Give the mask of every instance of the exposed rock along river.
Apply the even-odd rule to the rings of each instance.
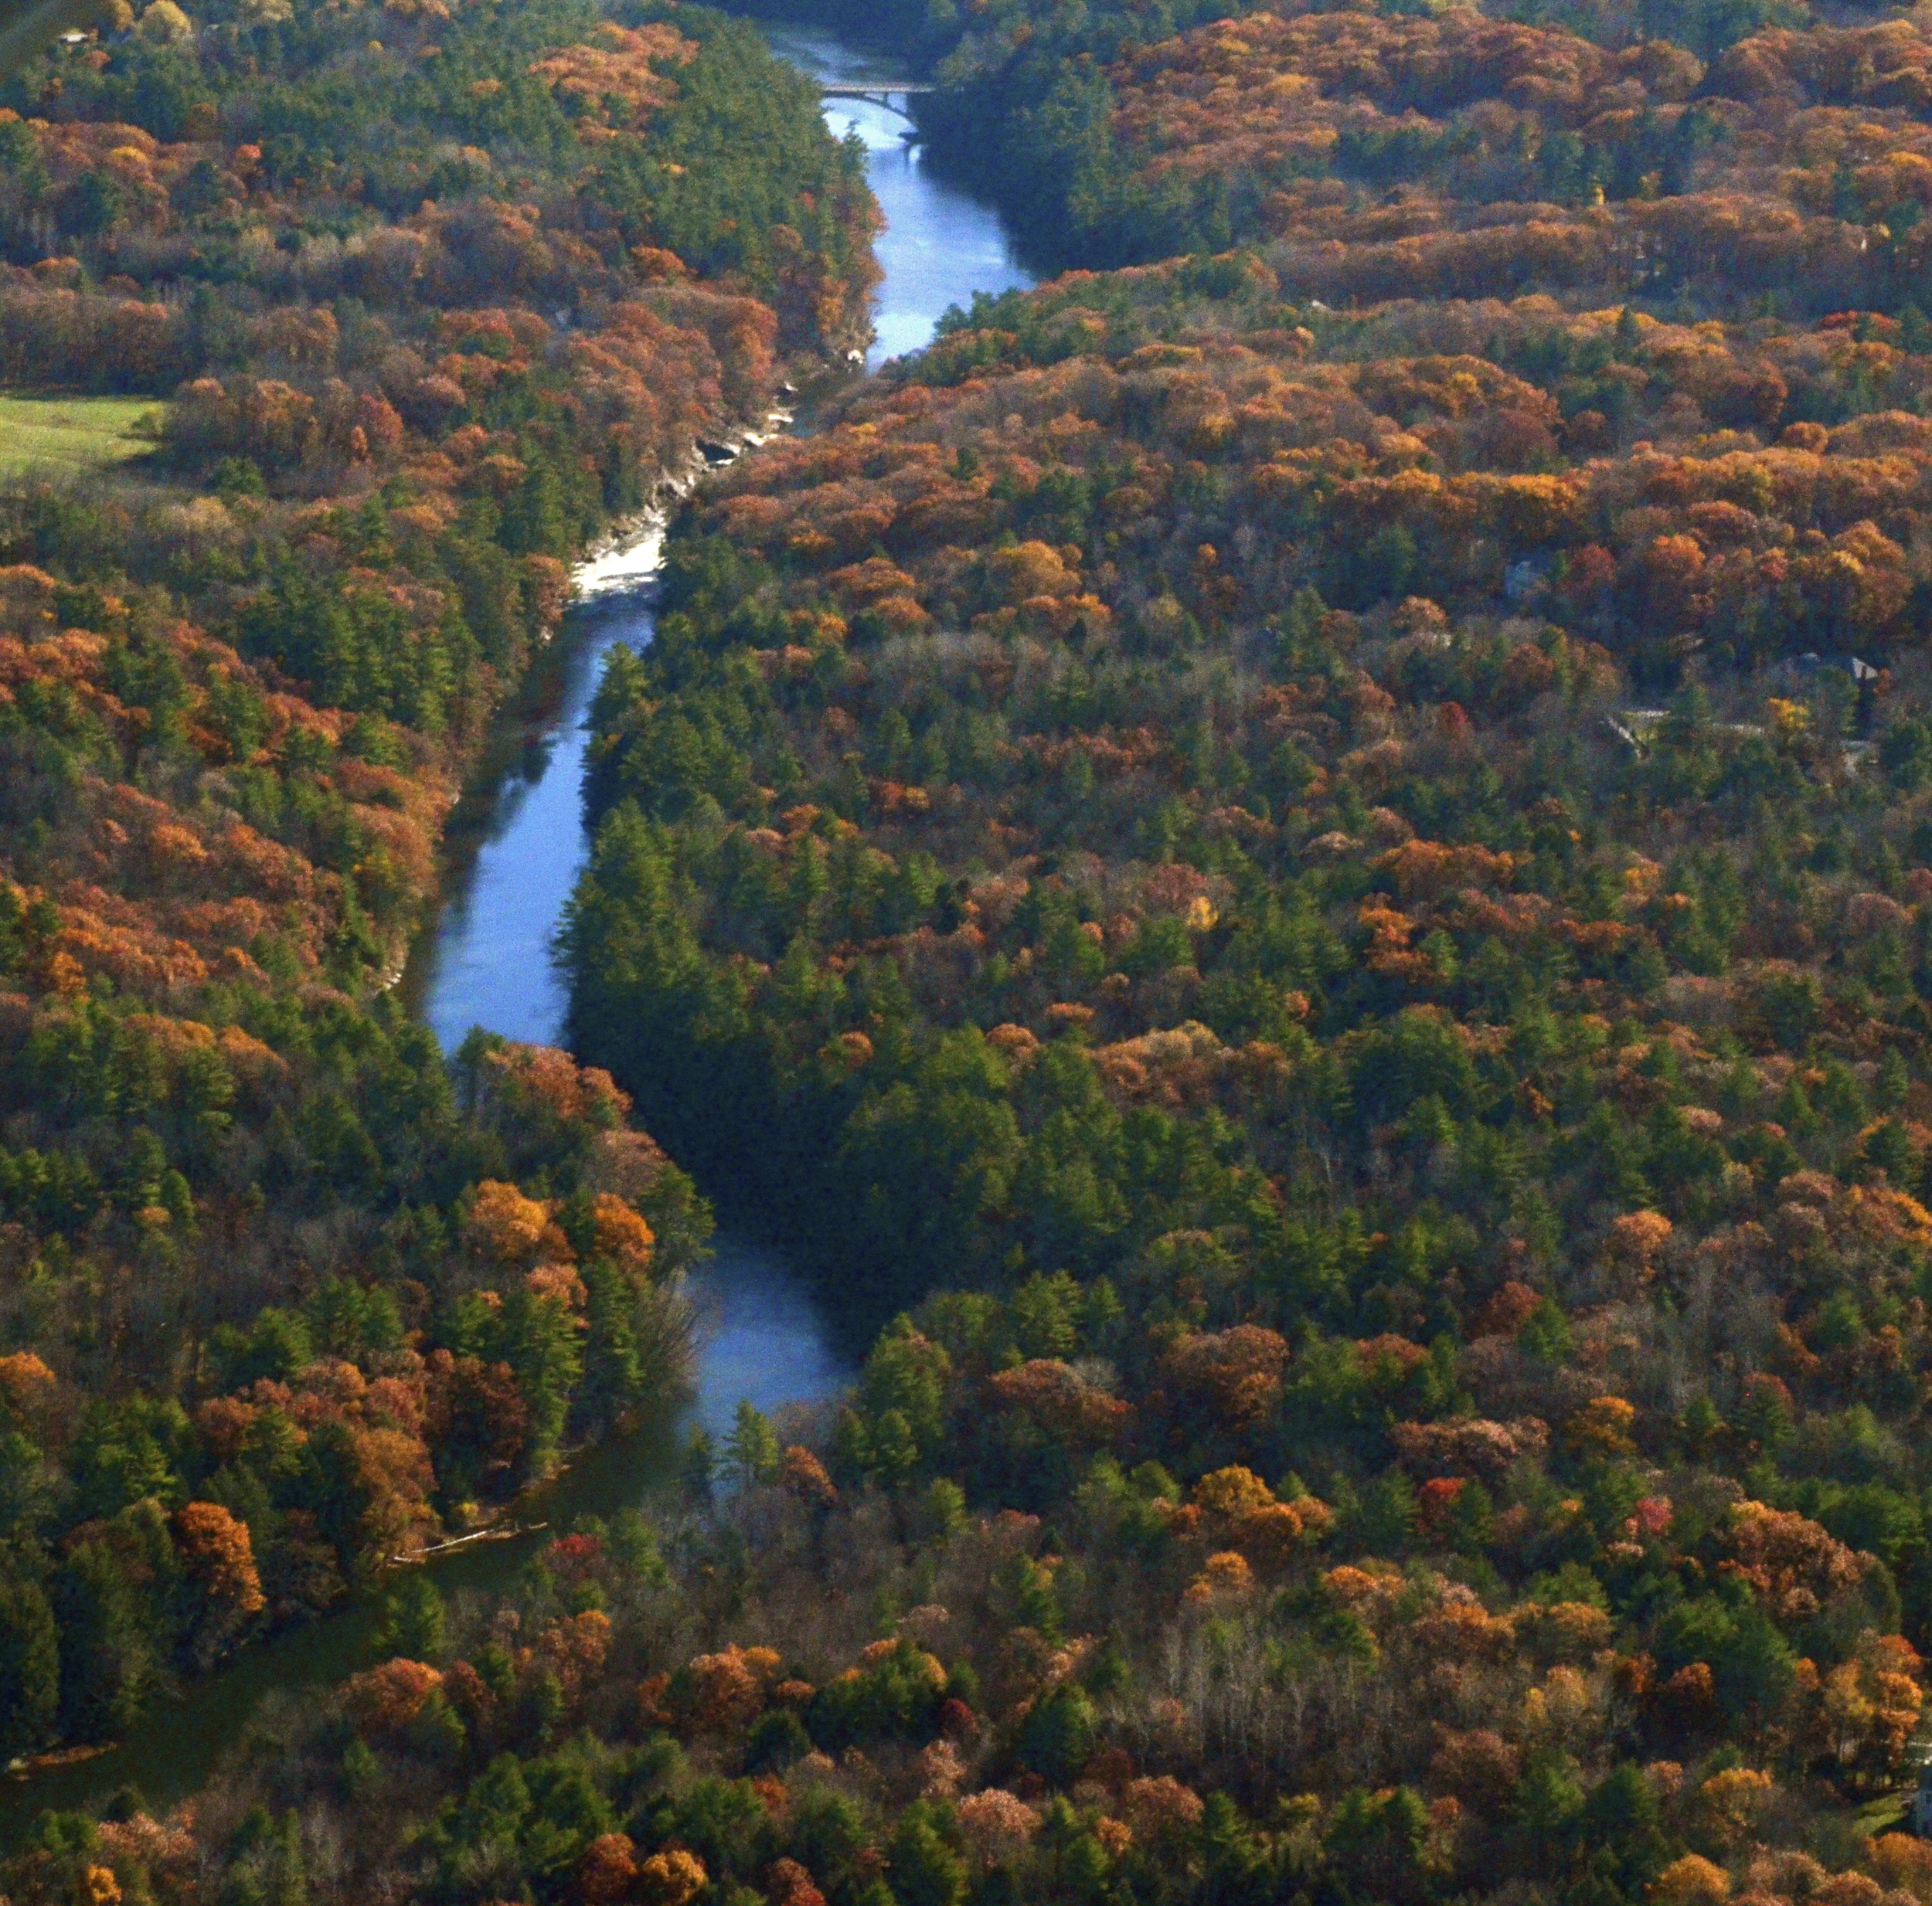
[[[580,566],[577,605],[553,654],[505,721],[486,773],[459,807],[447,837],[444,900],[402,977],[405,996],[451,1051],[476,1024],[517,1040],[555,1044],[564,1021],[564,984],[551,961],[551,937],[589,851],[580,801],[587,715],[607,654],[618,643],[639,648],[651,640],[662,530],[655,525]],[[849,1373],[804,1286],[780,1258],[734,1232],[725,1207],[713,1260],[692,1280],[701,1332],[691,1414],[587,1452],[554,1483],[518,1506],[524,1524],[619,1509],[668,1477],[692,1418],[717,1433],[746,1398],[768,1412],[832,1395]],[[266,1700],[332,1683],[362,1664],[379,1617],[376,1598],[367,1595],[321,1620],[284,1631],[157,1707],[133,1738],[106,1752],[0,1785],[0,1843],[16,1842],[43,1809],[83,1806],[131,1786],[158,1810],[194,1791]],[[995,212],[931,175],[899,114],[866,100],[831,99],[825,110],[835,131],[856,131],[869,153],[869,178],[887,220],[876,249],[883,272],[867,369],[925,345],[948,306],[1029,282]],[[773,26],[768,36],[780,56],[826,83],[890,85],[903,73],[825,35]],[[522,1565],[536,1537],[477,1543],[436,1561],[434,1578],[446,1595],[499,1587]]]

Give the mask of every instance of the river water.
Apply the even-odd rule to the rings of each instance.
[[[617,643],[641,648],[651,639],[658,542],[648,536],[585,565],[579,574],[580,605],[502,732],[478,785],[459,807],[448,833],[445,904],[404,974],[403,995],[451,1051],[474,1025],[524,1041],[556,1043],[564,1020],[564,988],[550,956],[552,936],[589,849],[580,809],[586,718],[605,657]],[[769,1413],[823,1401],[850,1377],[803,1283],[775,1255],[730,1230],[726,1211],[713,1261],[692,1280],[701,1330],[692,1416],[587,1453],[549,1489],[521,1506],[526,1521],[560,1521],[634,1504],[672,1476],[692,1418],[720,1435],[745,1398]],[[131,1785],[157,1809],[174,1803],[201,1785],[264,1701],[331,1685],[363,1663],[380,1612],[366,1599],[323,1620],[283,1633],[196,1684],[124,1744],[93,1759],[0,1785],[0,1846],[16,1844],[43,1809],[95,1806]],[[905,119],[876,104],[828,101],[828,124],[864,141],[871,184],[888,221],[876,250],[883,270],[869,367],[925,345],[948,307],[1029,282],[995,212],[933,178],[902,137]],[[774,49],[801,70],[828,83],[890,83],[900,74],[822,35],[771,28]],[[502,1590],[540,1538],[483,1544],[438,1561],[434,1578],[446,1595]]]
[[[619,642],[638,648],[651,640],[658,543],[651,537],[588,566],[580,575],[580,606],[551,670],[540,671],[524,711],[505,728],[504,754],[481,798],[464,803],[450,835],[457,876],[430,943],[414,956],[404,986],[448,1049],[476,1024],[520,1040],[555,1043],[564,1021],[564,985],[549,956],[551,936],[589,849],[580,820],[580,792],[587,740],[583,725],[607,653]],[[975,290],[999,291],[1029,284],[995,211],[931,176],[920,153],[904,141],[905,118],[869,101],[828,100],[827,121],[838,133],[855,132],[867,148],[869,180],[887,221],[876,250],[884,276],[878,293],[869,367],[924,345],[949,307],[969,304]],[[828,83],[889,84],[898,74],[825,34],[774,27],[767,30],[775,50],[805,73]]]
[[[974,291],[997,293],[1034,282],[1019,263],[998,215],[987,206],[932,176],[920,151],[904,140],[908,121],[888,108],[866,101],[828,100],[827,121],[838,133],[855,133],[867,149],[869,181],[887,222],[876,253],[885,273],[875,314],[876,338],[868,357],[868,369],[926,345],[949,306],[968,307]],[[828,83],[891,85],[903,73],[875,56],[855,51],[828,35],[799,29],[770,27],[767,34],[775,51],[799,69]]]

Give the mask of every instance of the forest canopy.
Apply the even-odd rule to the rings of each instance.
[[[865,11],[934,76],[918,109],[934,159],[995,196],[1037,256],[1065,269],[1036,289],[978,298],[922,352],[831,403],[808,433],[716,471],[682,508],[648,652],[614,651],[596,698],[585,788],[595,849],[561,935],[572,1058],[477,1042],[453,1073],[377,1064],[288,1117],[331,1170],[394,1171],[389,1150],[448,1193],[383,1193],[396,1266],[355,1303],[321,1281],[212,1327],[177,1457],[166,1401],[61,1449],[63,1524],[9,1590],[22,1612],[7,1671],[39,1686],[39,1637],[98,1605],[96,1555],[159,1557],[226,1607],[267,1599],[232,1525],[266,1514],[284,1568],[336,1497],[274,1493],[420,1410],[430,1480],[384,1512],[426,1525],[477,1476],[527,1474],[557,1440],[616,1419],[674,1330],[662,1266],[706,1221],[698,1187],[815,1275],[827,1306],[871,1344],[849,1395],[692,1443],[675,1497],[554,1536],[502,1605],[410,1590],[366,1668],[316,1713],[270,1723],[189,1815],[48,1820],[7,1881],[23,1899],[364,1898],[678,1906],[1902,1906],[1932,1900],[1932,1852],[1903,1830],[1923,1754],[1932,1477],[1932,21],[1796,5]],[[546,491],[525,419],[574,415],[581,375],[545,381],[591,327],[438,305],[423,379],[474,408],[427,421],[383,390],[399,462],[464,500],[377,501],[317,519],[325,454],[376,392],[337,371],[311,413],[197,363],[177,403],[168,453],[246,520],[314,525],[209,623],[276,695],[344,648],[357,589],[329,591],[302,565],[484,535],[532,593],[566,541],[530,540]],[[570,53],[526,49],[593,157],[629,138],[660,155],[699,68],[739,42],[682,12],[624,18]],[[775,242],[700,260],[707,225],[695,199],[677,269],[667,223],[583,240],[672,340],[814,334]],[[22,1048],[73,1096],[86,1011],[111,1014],[68,929],[23,878],[22,968],[70,1003],[22,1010]],[[344,790],[427,787],[428,724],[366,702],[332,725]],[[446,1080],[458,1170],[364,1108]],[[20,1208],[66,1224],[87,1181],[44,1147],[14,1167]],[[865,209],[840,214],[832,280],[862,297]],[[169,1238],[182,1191],[158,1177],[122,1224]],[[46,1384],[107,1386],[23,1363],[9,1379],[26,1438]],[[21,576],[22,614],[106,583]]]
[[[571,562],[686,470],[696,437],[762,423],[787,365],[818,362],[860,324],[875,270],[862,158],[826,133],[815,93],[744,27],[697,8],[553,5],[365,8],[257,0],[189,14],[158,0],[134,20],[60,43],[0,80],[0,378],[11,388],[168,399],[151,454],[95,477],[19,474],[0,496],[0,1760],[124,1739],[183,1680],[275,1627],[326,1612],[396,1559],[488,1520],[580,1443],[665,1408],[685,1381],[691,1327],[679,1283],[709,1234],[709,1210],[603,1071],[480,1034],[451,1059],[391,991],[439,880],[438,840],[458,787],[566,609]]]
[[[658,642],[605,677],[587,788],[600,836],[570,922],[576,1048],[610,1066],[699,1179],[749,1194],[852,1313],[904,1311],[821,1450],[845,1514],[899,1504],[901,1568],[948,1612],[981,1690],[1010,1662],[1013,1626],[1080,1658],[996,1694],[930,1824],[975,1892],[1055,1898],[1077,1857],[1090,1898],[1782,1898],[1922,1891],[1916,1843],[1855,1829],[1851,1809],[1913,1768],[1928,1597],[1918,1444],[1928,1269],[1923,935],[1927,865],[1923,267],[1917,259],[1920,21],[1640,22],[1279,7],[1154,41],[1056,49],[1048,24],[920,104],[937,155],[971,121],[978,182],[1066,275],[961,311],[831,422],[711,485],[673,540]],[[967,1557],[1029,1517],[1054,1600],[980,1601]],[[774,1563],[767,1628],[807,1684],[837,1669],[822,1623],[807,1651]],[[1855,1683],[1868,1735],[1821,1750],[1808,1712],[1842,1712]],[[996,1791],[1026,1810],[1003,1853],[978,1836]],[[1165,1840],[1138,1813],[1155,1779],[1190,1826]],[[944,1494],[967,1518],[945,1537],[919,1519]],[[900,1645],[940,1630],[901,1603]]]

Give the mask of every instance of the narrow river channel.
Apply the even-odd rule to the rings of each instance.
[[[480,784],[460,807],[449,833],[446,899],[437,922],[412,956],[403,988],[448,1050],[477,1025],[519,1040],[553,1044],[563,1023],[564,989],[549,957],[553,933],[588,851],[579,803],[587,712],[606,656],[617,643],[641,648],[651,639],[658,542],[649,536],[583,566],[579,601],[553,656],[508,720]],[[379,1614],[372,1598],[251,1649],[150,1717],[138,1734],[104,1755],[0,1786],[0,1846],[16,1844],[43,1809],[95,1805],[128,1787],[158,1810],[192,1792],[265,1701],[332,1683],[362,1664]],[[930,175],[899,114],[862,100],[828,101],[827,120],[836,132],[856,131],[869,152],[869,177],[888,221],[876,248],[883,272],[869,367],[924,345],[948,307],[1028,282],[995,213]],[[770,1412],[834,1395],[849,1374],[803,1283],[780,1259],[731,1231],[726,1208],[713,1259],[692,1282],[702,1330],[692,1416],[717,1433],[743,1398]],[[561,1521],[632,1505],[674,1473],[689,1418],[589,1452],[546,1492],[522,1505],[524,1520]],[[827,82],[889,83],[903,75],[825,35],[772,28],[774,49],[808,74]],[[434,1577],[446,1595],[502,1588],[541,1538],[483,1544],[440,1561]]]

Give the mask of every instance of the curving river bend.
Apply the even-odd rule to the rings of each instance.
[[[651,640],[659,539],[653,533],[587,563],[579,573],[580,600],[553,653],[508,717],[480,782],[459,807],[448,834],[444,903],[403,976],[404,996],[451,1050],[474,1024],[518,1040],[554,1044],[564,1021],[564,986],[549,957],[552,935],[588,851],[580,802],[587,714],[606,655],[618,643],[639,648]],[[139,1734],[104,1755],[0,1785],[0,1844],[16,1843],[43,1809],[94,1805],[130,1786],[158,1809],[194,1791],[266,1701],[334,1683],[363,1663],[379,1612],[369,1598],[253,1649],[151,1716]],[[883,270],[868,368],[925,345],[949,306],[1029,282],[995,212],[931,176],[896,114],[864,101],[835,100],[826,107],[834,131],[856,132],[869,153],[869,178],[887,220],[876,250]],[[726,1211],[713,1260],[693,1282],[702,1332],[692,1417],[718,1434],[745,1398],[769,1412],[835,1393],[849,1374],[803,1284],[777,1257],[730,1232]],[[633,1503],[672,1474],[689,1418],[592,1451],[522,1510],[526,1520],[607,1513]],[[825,35],[773,26],[768,36],[781,56],[823,82],[891,83],[903,73]],[[435,1578],[446,1595],[502,1588],[522,1565],[529,1543],[483,1543],[439,1562]]]

